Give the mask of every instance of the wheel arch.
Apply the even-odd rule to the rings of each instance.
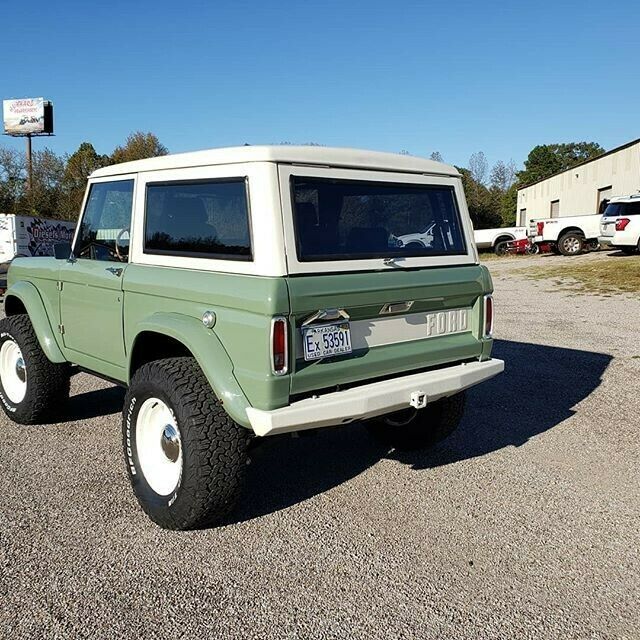
[[[246,427],[250,425],[246,412],[249,403],[233,374],[233,365],[226,351],[214,331],[205,327],[199,319],[176,313],[157,313],[136,325],[129,350],[128,377],[129,383],[137,368],[149,362],[167,357],[186,356],[193,357],[200,367],[217,397],[222,401],[225,409],[233,420]]]
[[[5,294],[4,305],[5,313],[7,317],[20,314],[27,314],[35,332],[42,350],[50,361],[56,363],[63,363],[67,361],[59,346],[45,306],[39,291],[32,283],[25,281],[20,281],[11,285]]]
[[[515,236],[513,234],[503,233],[495,238],[492,244],[494,248],[499,242],[508,241],[506,242],[515,240]]]
[[[586,238],[584,231],[580,228],[576,226],[568,226],[570,227],[563,228],[558,234],[558,240],[560,240],[560,238],[568,233],[576,233],[580,234],[583,238]]]

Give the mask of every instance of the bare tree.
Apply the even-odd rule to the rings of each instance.
[[[490,179],[490,183],[492,188],[505,192],[512,186],[515,181],[516,175],[516,166],[512,159],[507,164],[502,161],[498,161],[491,170]]]
[[[442,154],[438,151],[433,151],[430,155],[430,159],[437,162],[444,162]]]
[[[479,152],[472,154],[469,160],[469,170],[473,179],[480,185],[486,185],[488,176],[488,163],[485,155],[481,150]]]

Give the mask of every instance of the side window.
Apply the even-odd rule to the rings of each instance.
[[[252,256],[246,181],[243,177],[238,179],[148,184],[146,196],[145,237],[144,252],[150,254],[213,258],[250,261]]]
[[[128,261],[133,193],[133,180],[119,180],[119,181],[95,183],[91,185],[89,195],[74,248],[74,257],[81,259],[87,259],[124,262]]]

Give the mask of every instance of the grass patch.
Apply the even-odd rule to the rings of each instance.
[[[479,258],[481,262],[488,261],[503,260],[513,258],[518,256],[514,254],[507,254],[500,256],[496,254],[492,251],[479,251]]]
[[[574,263],[570,261],[562,261],[562,263],[518,269],[517,273],[530,279],[539,280],[550,280],[564,288],[578,289],[588,293],[594,293],[606,296],[612,293],[640,293],[640,256],[621,256],[591,260],[582,262],[578,260]]]

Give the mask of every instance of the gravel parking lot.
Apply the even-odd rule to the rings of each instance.
[[[640,493],[638,417],[640,413],[640,299],[630,296],[596,297],[555,290],[555,285],[513,274],[525,265],[537,269],[544,258],[491,260],[497,310],[495,353],[506,360],[506,374],[470,392],[465,420],[457,433],[429,453],[396,455],[374,445],[360,425],[325,431],[313,437],[272,440],[254,453],[243,503],[233,523],[217,529],[188,533],[161,531],[142,514],[128,486],[120,449],[121,390],[82,374],[74,377],[67,423],[22,428],[0,418],[0,637],[5,638],[562,638],[640,638]]]

